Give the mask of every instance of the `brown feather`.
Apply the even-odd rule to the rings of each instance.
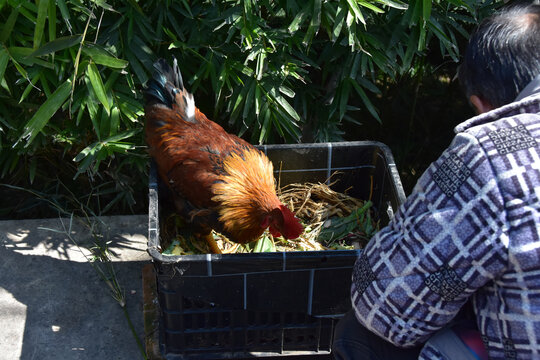
[[[149,152],[156,162],[160,178],[171,188],[180,214],[188,220],[200,225],[205,233],[212,228],[227,235],[232,241],[243,243],[256,240],[264,230],[262,223],[266,215],[281,205],[276,195],[272,166],[267,157],[250,144],[235,135],[227,133],[221,126],[211,121],[195,107],[192,95],[184,88],[181,79],[171,79],[173,75],[180,76],[175,64],[174,74],[162,61],[156,68],[159,72],[153,79],[147,94],[149,98],[145,106],[146,128],[146,140],[149,146]]]

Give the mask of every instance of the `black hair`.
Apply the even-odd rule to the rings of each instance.
[[[471,36],[464,58],[458,72],[458,77],[468,99],[472,95],[476,95],[496,108],[512,102],[523,88],[540,73],[540,6],[539,1],[525,3],[523,2],[503,8],[499,12],[484,20]]]

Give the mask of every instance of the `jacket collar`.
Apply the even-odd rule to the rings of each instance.
[[[538,107],[540,108],[540,73],[536,78],[531,81],[519,94],[515,101],[511,103],[471,118],[461,123],[454,128],[454,132],[457,133],[462,132],[474,126],[480,125],[494,121],[504,117],[512,116],[521,113],[523,108],[534,103],[538,103]]]
[[[515,101],[519,101],[531,95],[540,93],[540,74],[538,74],[539,75],[529,83],[519,94],[515,100]]]

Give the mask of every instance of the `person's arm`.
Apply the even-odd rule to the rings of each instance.
[[[473,293],[504,270],[508,262],[505,213],[501,196],[488,159],[475,138],[465,134],[459,134],[452,144],[422,176],[411,194],[390,223],[372,238],[355,264],[352,285],[352,300],[358,320],[370,330],[398,346],[413,346],[426,341],[429,336],[449,322]]]

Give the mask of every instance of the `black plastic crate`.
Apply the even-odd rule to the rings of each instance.
[[[331,251],[310,251],[244,254],[166,256],[160,253],[160,216],[164,216],[166,197],[152,166],[149,188],[149,232],[148,251],[154,262],[160,311],[160,351],[168,359],[212,359],[329,354],[335,323],[351,308],[350,287],[352,267],[361,250]],[[274,169],[282,186],[289,183],[324,182],[336,171],[340,172],[333,190],[340,191],[351,188],[347,193],[365,201],[371,196],[376,214],[383,226],[406,198],[391,152],[387,146],[379,142],[361,141],[317,144],[269,145],[260,147],[274,163]]]

